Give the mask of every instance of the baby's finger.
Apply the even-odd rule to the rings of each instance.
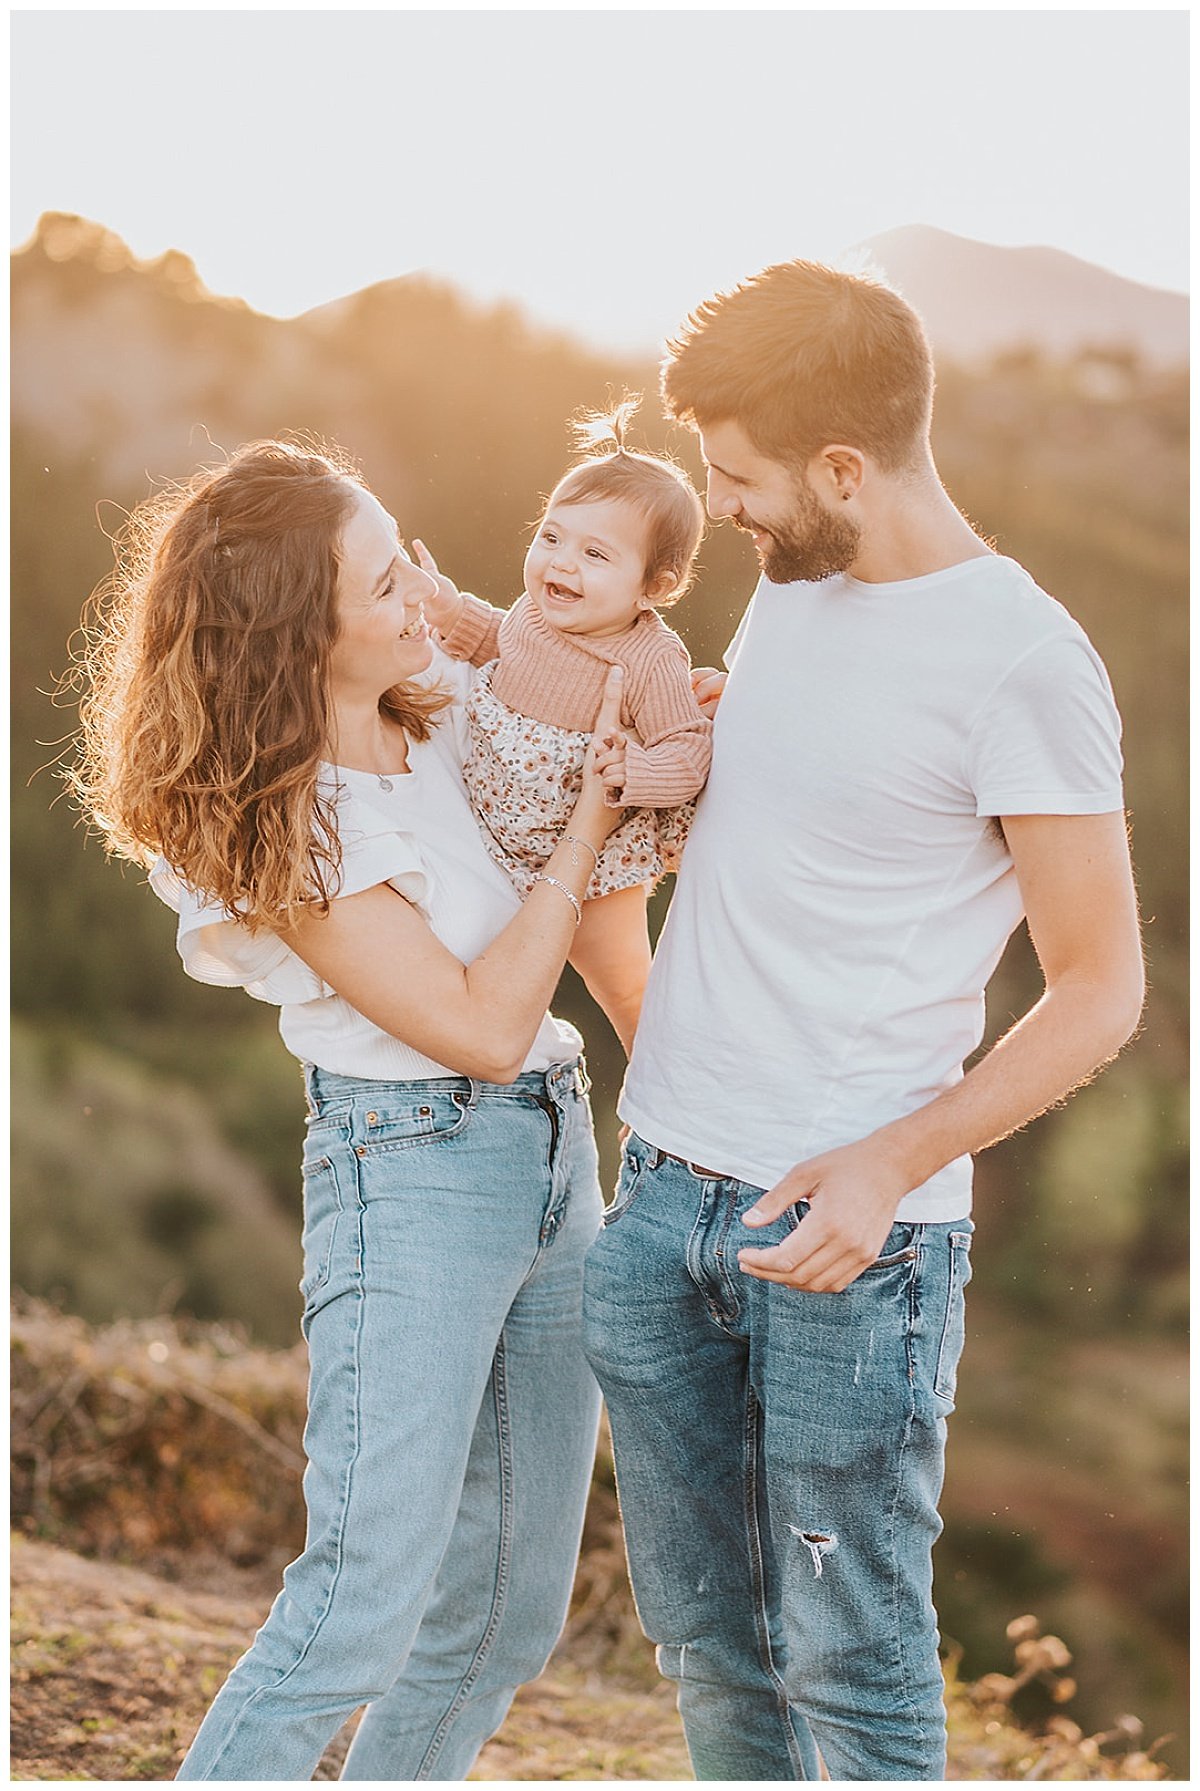
[[[435,576],[439,574],[439,569],[436,561],[426,545],[420,539],[414,538],[412,544],[417,560],[423,570]]]

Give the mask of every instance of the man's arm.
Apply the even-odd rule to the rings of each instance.
[[[1015,1131],[1078,1087],[1119,1051],[1136,1029],[1145,992],[1141,943],[1124,816],[1120,812],[1094,816],[1012,816],[1002,821],[1023,897],[1028,927],[1047,985],[1041,999],[956,1086],[915,1112],[853,1143],[798,1164],[745,1215],[746,1223],[767,1223],[802,1198],[812,1203],[803,1224],[778,1247],[739,1252],[741,1268],[764,1279],[810,1291],[841,1291],[877,1257],[902,1197],[961,1154],[979,1151]]]

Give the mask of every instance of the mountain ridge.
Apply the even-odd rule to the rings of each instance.
[[[1189,295],[1136,281],[1052,245],[1003,246],[975,240],[926,224],[901,225],[854,243],[838,257],[838,265],[857,268],[867,263],[907,298],[923,316],[936,355],[971,365],[1022,347],[1065,356],[1099,350],[1131,353],[1158,368],[1186,364],[1189,358]],[[267,326],[320,339],[360,302],[404,288],[440,293],[474,315],[508,316],[529,339],[566,342],[597,355],[622,360],[643,358],[584,340],[569,324],[536,316],[517,300],[485,301],[430,271],[389,276],[285,318],[256,310],[240,297],[213,292],[203,281],[189,255],[175,248],[152,260],[140,260],[109,227],[70,213],[45,213],[32,236],[10,255],[14,278],[38,260],[70,282],[71,264],[81,264],[101,275],[121,274],[172,292],[192,303],[242,314]],[[14,318],[14,359],[20,339]]]
[[[1131,351],[1157,366],[1185,364],[1189,357],[1189,300],[1186,294],[1140,283],[1051,245],[1000,246],[959,236],[931,225],[901,226],[855,243],[846,253],[847,261],[868,260],[921,313],[935,351],[970,364],[1008,350],[1028,347],[1065,355],[1099,349]]]

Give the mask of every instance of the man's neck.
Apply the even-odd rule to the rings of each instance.
[[[864,583],[890,583],[923,577],[992,552],[954,505],[932,469],[930,475],[912,483],[892,479],[875,486],[869,515],[863,517],[862,548],[848,572]]]

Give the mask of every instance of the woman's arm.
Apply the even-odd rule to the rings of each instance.
[[[575,938],[577,914],[567,895],[552,883],[537,882],[518,913],[480,956],[466,966],[441,944],[416,908],[384,884],[331,902],[327,914],[312,913],[281,937],[317,974],[372,1023],[458,1073],[505,1084],[518,1075],[543,1018]],[[619,817],[606,803],[589,749],[582,792],[566,832],[544,869],[581,902],[595,862],[589,846],[598,852]],[[598,738],[610,730],[620,712],[622,673],[613,668],[595,725]]]

